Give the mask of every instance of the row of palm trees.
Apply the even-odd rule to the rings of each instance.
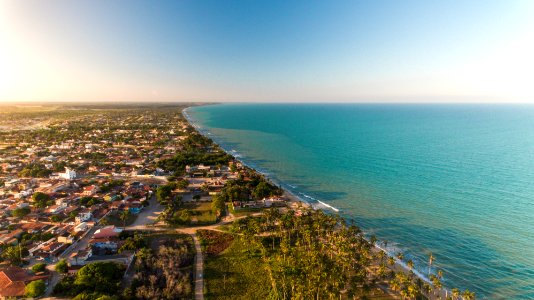
[[[250,245],[250,251],[258,251],[271,280],[271,299],[338,299],[342,297],[357,298],[368,296],[382,289],[381,293],[387,292],[384,284],[404,299],[439,298],[442,287],[441,281],[442,275],[441,271],[431,278],[431,283],[425,283],[413,273],[414,262],[409,259],[406,263],[411,272],[395,271],[394,266],[397,260],[403,261],[404,257],[402,253],[397,254],[396,258],[388,256],[384,251],[375,251],[373,245],[376,240],[367,241],[358,226],[347,224],[345,220],[337,216],[328,215],[319,210],[305,210],[298,216],[293,209],[281,214],[277,209],[267,209],[261,218],[249,218],[238,220],[233,224],[233,230]],[[469,300],[474,299],[474,293],[465,290],[462,294],[454,288],[449,299],[460,299]]]
[[[401,273],[390,274],[390,279],[389,284],[391,289],[398,292],[404,298],[411,299],[417,297],[417,291],[429,298],[442,299],[443,283],[442,285],[443,274],[443,270],[438,270],[436,274],[432,274],[431,267],[435,259],[432,252],[429,257],[429,261],[428,276],[430,283],[424,282],[419,278],[416,277],[413,271],[414,267],[414,262],[410,259],[405,262],[409,270],[408,275]],[[449,296],[449,291],[445,289],[445,295],[444,299],[451,300],[463,299],[464,300],[475,300],[475,293],[470,291],[467,289],[462,292],[457,288],[453,288]],[[377,257],[380,263],[379,274],[382,278],[386,278],[386,269],[384,259],[387,256],[384,251],[379,251],[382,252]],[[388,263],[390,267],[394,267],[396,260],[392,257],[388,257]],[[398,261],[404,261],[404,254],[400,252],[395,255],[395,256]]]

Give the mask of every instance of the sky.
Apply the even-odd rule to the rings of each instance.
[[[306,1],[196,0],[159,1],[71,0],[0,0],[0,102],[91,101],[193,101],[286,102],[534,102],[534,1],[504,0],[437,1],[431,0]]]

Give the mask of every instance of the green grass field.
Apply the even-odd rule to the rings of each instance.
[[[196,203],[192,202],[187,202],[182,205],[179,210],[174,213],[175,219],[175,225],[207,225],[216,223],[217,219],[215,214],[212,213],[211,206],[211,202],[200,202]]]
[[[269,276],[263,265],[259,256],[249,249],[250,245],[244,243],[239,239],[235,239],[227,250],[216,256],[212,257],[207,257],[205,263],[205,295],[206,299],[267,299],[269,294],[270,289]]]
[[[123,227],[124,225],[128,226],[132,224],[136,219],[138,215],[130,214],[128,217],[125,223],[120,219],[119,212],[114,212],[109,214],[106,218],[106,220],[107,224],[111,225],[115,225],[117,227]]]

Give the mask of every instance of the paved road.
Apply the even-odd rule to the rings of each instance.
[[[195,260],[195,300],[204,300],[204,285],[203,262],[203,258],[201,246],[197,236],[193,233],[192,235],[195,246],[196,253]]]
[[[44,297],[49,297],[53,291],[54,288],[56,284],[60,281],[61,277],[59,273],[55,271],[55,264],[53,265],[48,265],[47,268],[51,276],[49,280],[47,288],[45,291]]]
[[[153,223],[146,222],[147,218],[144,218],[145,221],[136,222],[131,225],[126,227],[126,230],[138,230],[161,231],[176,230],[174,231],[188,234],[192,236],[194,243],[196,252],[195,261],[195,300],[204,300],[204,280],[203,267],[204,263],[201,246],[198,238],[196,234],[197,230],[204,229],[219,231],[218,226],[231,223],[236,220],[244,218],[247,216],[233,217],[235,216],[229,216],[217,223],[212,225],[204,226],[180,228],[173,229],[166,227],[161,227],[149,226]],[[255,213],[253,216],[261,215],[263,213]],[[139,216],[137,220],[139,220],[141,216]],[[148,207],[152,206],[152,204]]]
[[[59,258],[61,259],[66,258],[68,258],[70,254],[78,251],[87,248],[88,244],[94,233],[97,229],[101,228],[101,226],[94,226],[85,234],[83,238],[76,242],[76,244],[71,248],[67,251],[61,254]]]

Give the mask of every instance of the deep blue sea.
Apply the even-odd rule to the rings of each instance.
[[[428,257],[431,252],[435,258],[432,271],[443,270],[445,287],[475,290],[478,299],[534,299],[534,106],[522,105],[398,105],[344,104],[226,104],[195,107],[188,110],[190,118],[224,148],[316,207],[340,214],[387,243],[390,252],[403,251],[407,259],[413,259],[422,275],[428,275]]]

